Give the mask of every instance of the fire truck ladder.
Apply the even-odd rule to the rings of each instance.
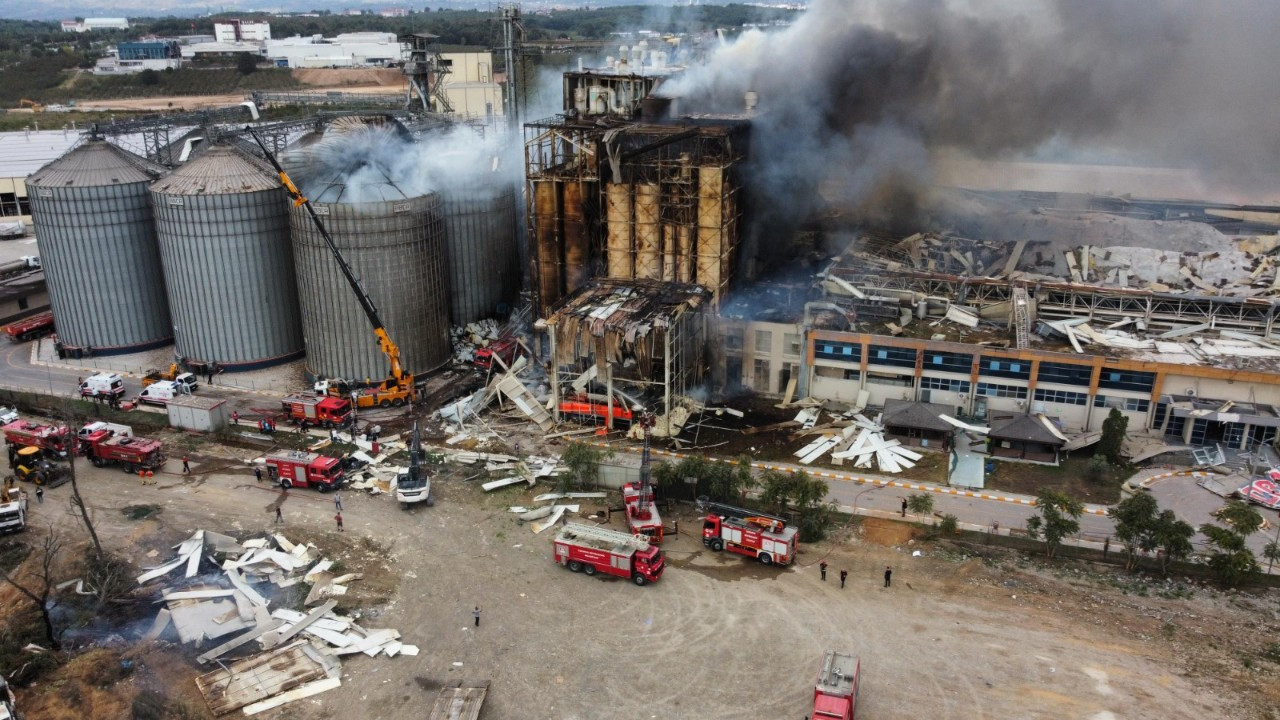
[[[570,538],[596,539],[610,544],[631,546],[640,551],[647,550],[650,544],[648,537],[639,534],[633,535],[608,529],[577,523],[566,523],[563,527],[561,532],[563,537]]]
[[[786,521],[780,517],[756,511],[710,501],[699,497],[698,507],[703,511],[764,526],[772,526],[768,529],[778,532],[786,527]]]
[[[636,508],[637,516],[646,517],[652,500],[651,477],[651,429],[654,424],[654,416],[650,413],[644,412],[639,421],[643,429],[643,446],[641,464],[639,472],[640,486],[639,496]]]

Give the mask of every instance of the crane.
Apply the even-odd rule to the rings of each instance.
[[[431,494],[430,480],[423,465],[423,456],[418,425],[415,420],[412,431],[409,447],[409,465],[406,471],[397,475],[396,490],[396,497],[404,509],[408,509],[411,504],[423,502],[430,508],[434,503]]]
[[[648,536],[653,543],[662,543],[664,528],[658,509],[653,505],[653,491],[651,481],[651,429],[655,421],[652,414],[637,407],[635,411],[640,414],[639,421],[644,431],[644,442],[638,482],[624,484],[623,496],[628,526],[632,533]]]
[[[364,313],[372,326],[380,350],[388,359],[390,366],[389,376],[374,387],[355,393],[355,403],[357,407],[381,407],[400,406],[416,400],[416,392],[413,375],[402,368],[400,360],[400,349],[391,338],[374,304],[358,278],[344,257],[310,202],[299,190],[259,135],[247,126],[245,131],[252,136],[277,173],[283,186],[293,199],[294,207],[303,206],[333,255],[343,275],[355,294]],[[345,397],[348,387],[332,385],[327,387],[329,394]]]

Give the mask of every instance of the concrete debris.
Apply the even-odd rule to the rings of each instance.
[[[841,429],[839,433],[828,433],[809,443],[794,453],[801,464],[810,464],[830,452],[832,460],[838,466],[848,459],[858,468],[871,468],[873,462],[882,472],[897,473],[913,467],[924,456],[902,447],[899,440],[886,440],[883,426],[854,411],[850,411],[854,421]]]
[[[455,326],[450,329],[450,335],[454,352],[454,362],[458,365],[466,365],[472,363],[477,349],[488,346],[491,342],[498,339],[501,335],[501,328],[496,320],[487,319],[476,322],[469,323],[465,326]]]

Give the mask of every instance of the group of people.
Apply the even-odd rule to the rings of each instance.
[[[883,586],[887,588],[891,586],[892,569],[891,566],[886,566],[883,574],[884,584]],[[822,581],[826,581],[828,564],[824,558],[819,564],[820,576]],[[848,575],[848,571],[844,569],[839,571],[840,585],[841,589],[845,588]]]

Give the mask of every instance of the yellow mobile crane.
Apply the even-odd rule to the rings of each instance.
[[[284,187],[293,199],[294,207],[303,206],[331,251],[343,275],[356,295],[361,307],[372,326],[379,348],[388,358],[390,365],[390,374],[386,379],[374,386],[353,391],[358,408],[400,406],[417,400],[413,374],[404,371],[400,362],[400,350],[390,337],[376,307],[340,251],[310,202],[300,191],[258,134],[246,127],[249,132],[277,173]],[[343,383],[328,385],[328,394],[344,397],[352,390]]]

